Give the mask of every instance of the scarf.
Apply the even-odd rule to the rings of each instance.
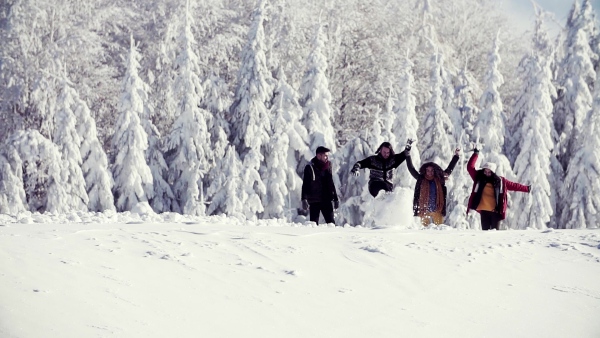
[[[418,206],[419,216],[424,216],[428,209],[430,192],[430,181],[425,178],[421,180],[420,191],[419,202]],[[441,213],[443,209],[444,203],[444,199],[442,186],[438,178],[434,178],[436,190],[436,208],[431,212],[436,212]]]

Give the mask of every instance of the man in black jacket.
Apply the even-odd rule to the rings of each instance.
[[[331,150],[320,145],[316,150],[316,155],[304,169],[302,189],[301,197],[302,201],[302,206],[304,210],[310,209],[310,221],[314,222],[318,224],[319,218],[319,214],[322,213],[326,223],[334,223],[334,209],[339,208],[339,202],[335,186],[333,180],[331,163],[328,159]]]
[[[376,197],[380,191],[392,192],[394,188],[393,179],[393,170],[397,168],[406,159],[406,155],[410,150],[410,142],[407,146],[405,150],[399,154],[395,154],[391,144],[388,142],[383,142],[379,147],[375,154],[355,163],[351,171],[354,176],[359,176],[359,169],[370,169],[370,173],[368,187],[370,194],[374,197]]]

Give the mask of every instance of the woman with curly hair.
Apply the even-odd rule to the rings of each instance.
[[[429,162],[422,164],[418,172],[414,167],[409,152],[407,155],[407,166],[412,176],[417,180],[414,191],[413,206],[414,216],[419,216],[423,226],[427,226],[432,223],[438,225],[443,223],[446,212],[446,206],[447,190],[445,182],[448,177],[452,172],[459,159],[460,148],[456,148],[454,155],[448,167],[444,170],[437,164],[433,162]]]

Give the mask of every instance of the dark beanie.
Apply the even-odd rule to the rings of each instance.
[[[329,151],[331,150],[323,146],[318,146],[316,150],[316,154],[331,152]]]

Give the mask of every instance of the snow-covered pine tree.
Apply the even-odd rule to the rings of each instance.
[[[480,224],[476,221],[478,218],[473,216],[475,213],[470,214],[469,218],[474,220],[470,223],[467,217],[467,207],[473,181],[465,169],[467,160],[466,156],[461,156],[452,175],[453,185],[453,189],[448,190],[447,207],[449,213],[445,223],[457,229],[480,229]],[[458,138],[458,144],[468,144],[468,135],[463,131]]]
[[[9,144],[4,144],[0,150],[0,214],[16,215],[27,210],[27,204],[23,180],[23,164],[17,152],[13,146]]]
[[[335,133],[332,125],[333,113],[331,106],[332,97],[328,87],[328,80],[326,74],[327,65],[327,60],[323,52],[325,40],[321,25],[318,25],[312,43],[312,48],[307,60],[307,64],[300,90],[300,103],[303,108],[303,112],[302,122],[309,133],[309,148],[314,152],[318,146],[324,146],[335,152],[337,146],[335,140]]]
[[[180,29],[178,40],[179,47],[176,61],[177,73],[173,86],[173,94],[178,98],[176,118],[171,131],[167,137],[165,157],[169,167],[169,180],[172,184],[174,194],[182,213],[194,215],[205,215],[205,197],[204,176],[210,169],[211,148],[210,135],[208,127],[212,119],[211,114],[201,107],[204,92],[198,75],[200,71],[197,56],[194,51],[195,42],[192,30],[193,19],[191,6],[188,0],[184,9],[185,20]]]
[[[456,88],[456,92],[457,108],[460,114],[462,123],[459,129],[463,131],[465,135],[462,142],[468,142],[461,144],[464,146],[473,141],[474,127],[480,112],[474,100],[476,81],[469,72],[466,64],[461,70],[457,77],[458,84]],[[459,131],[457,134],[462,135]]]
[[[529,58],[528,64],[531,87],[528,88],[529,97],[526,104],[526,113],[523,117],[518,133],[521,137],[520,152],[516,158],[514,170],[520,182],[524,182],[530,184],[534,187],[530,194],[517,194],[513,197],[515,213],[514,227],[521,229],[530,227],[536,229],[545,229],[551,220],[553,213],[553,208],[551,196],[553,192],[553,188],[550,183],[551,171],[551,160],[554,143],[552,139],[552,100],[555,95],[554,88],[551,83],[551,73],[548,61],[541,53],[537,53]]]
[[[417,133],[419,129],[419,123],[415,109],[416,105],[416,100],[413,91],[414,79],[412,74],[412,70],[414,65],[409,58],[407,53],[402,63],[398,84],[398,93],[394,108],[394,113],[395,117],[392,123],[392,130],[397,141],[394,145],[397,152],[403,151],[406,143],[408,139],[417,140]],[[397,175],[395,175],[395,184],[400,187],[411,188],[414,186],[414,180],[408,171],[407,167],[403,165],[397,169]],[[420,153],[418,149],[418,141],[415,146],[411,151],[411,155],[413,163],[418,166],[420,162]]]
[[[600,77],[597,76],[595,88],[593,107],[588,113],[583,125],[582,142],[579,148],[572,157],[567,170],[562,190],[560,191],[562,206],[559,228],[575,229],[600,227],[600,154],[598,150],[600,146]]]
[[[452,127],[450,131],[453,135],[453,139],[457,139],[461,133],[463,120],[457,107],[456,98],[456,90],[453,81],[453,77],[446,67],[445,62],[445,58],[443,53],[438,53],[438,61],[440,65],[441,94],[442,106],[443,111],[445,111],[451,122]]]
[[[593,63],[594,54],[589,45],[589,38],[582,25],[578,8],[578,2],[575,2],[566,28],[568,31],[565,43],[565,56],[561,64],[558,80],[561,94],[554,108],[554,124],[559,137],[559,146],[558,157],[565,171],[570,163],[571,156],[573,156],[581,143],[580,136],[586,113],[590,110],[592,105],[591,86],[595,78]]]
[[[242,183],[241,181],[239,196],[241,197],[243,204],[243,213],[246,219],[255,220],[258,214],[264,212],[264,207],[260,196],[266,196],[266,187],[263,182],[257,169],[255,169],[260,167],[260,162],[263,156],[253,149],[251,147],[243,161],[243,168],[241,173]]]
[[[85,181],[86,192],[88,197],[88,210],[96,212],[100,212],[108,210],[115,211],[114,200],[112,190],[114,182],[109,168],[107,156],[100,142],[98,135],[95,121],[86,102],[81,99],[78,95],[73,96],[74,102],[74,112],[77,122],[77,132],[83,138],[79,149],[82,162],[81,166]],[[75,91],[74,94],[79,94]]]
[[[356,162],[374,154],[374,152],[372,148],[366,140],[366,130],[360,136],[353,139],[348,142],[338,150],[334,159],[334,165],[339,168],[338,175],[341,183],[338,191],[340,202],[340,207],[337,223],[342,224],[359,225],[363,223],[363,219],[364,213],[361,208],[367,201],[364,197],[364,192],[368,190],[367,185],[369,175],[365,173],[357,177],[351,176],[350,171]],[[369,199],[373,198],[369,195]]]
[[[389,142],[394,148],[396,152],[403,148],[394,147],[398,142],[396,139],[396,134],[392,130],[394,122],[396,118],[394,108],[397,95],[395,93],[392,84],[388,91],[388,96],[384,110],[381,113],[381,136],[383,140]]]
[[[503,108],[502,101],[500,97],[499,87],[504,83],[504,79],[498,68],[501,61],[499,50],[500,41],[498,34],[493,42],[493,46],[488,55],[488,69],[485,76],[484,85],[485,88],[479,102],[481,112],[475,126],[475,141],[480,141],[484,144],[481,150],[481,155],[482,162],[492,162],[497,165],[496,174],[503,176],[509,179],[514,179],[515,177],[508,159],[503,153],[505,126],[505,119],[503,115]],[[507,219],[503,224],[509,228],[511,227],[512,215],[513,211],[509,207]]]
[[[536,16],[533,40],[532,45],[533,50],[532,53],[522,58],[519,67],[520,76],[522,84],[511,115],[507,122],[507,136],[505,144],[505,152],[511,163],[515,162],[516,158],[521,151],[523,136],[521,133],[525,116],[532,110],[532,104],[531,99],[537,95],[530,92],[534,89],[539,90],[537,87],[540,79],[540,67],[544,69],[544,73],[549,77],[543,82],[549,86],[548,90],[553,101],[557,96],[556,89],[552,83],[552,73],[550,69],[550,63],[552,56],[551,45],[544,26],[544,19],[545,13],[536,6]],[[551,133],[555,134],[554,128],[552,124]]]
[[[382,133],[384,121],[382,121],[381,116],[381,109],[377,106],[375,111],[371,113],[371,117],[372,123],[366,135],[366,140],[371,147],[371,148],[376,150],[377,148],[382,142],[387,141],[383,136]]]
[[[63,178],[65,184],[64,188],[67,194],[68,199],[62,202],[68,205],[70,210],[79,211],[87,211],[87,205],[89,201],[85,186],[85,181],[82,170],[82,160],[80,150],[80,146],[82,142],[82,137],[78,132],[76,128],[76,117],[73,110],[76,109],[74,97],[78,96],[74,89],[66,78],[63,78],[57,102],[57,110],[54,116],[54,124],[53,141],[58,147],[64,162],[67,176]]]
[[[246,217],[251,218],[250,209],[261,213],[264,209],[261,200],[264,196],[264,184],[258,172],[268,175],[264,166],[264,158],[262,154],[269,140],[271,127],[269,112],[270,102],[272,98],[274,81],[268,67],[265,53],[266,47],[264,27],[265,17],[265,7],[268,0],[260,0],[253,14],[251,26],[248,35],[247,42],[241,54],[241,63],[238,75],[238,81],[232,104],[230,108],[231,143],[235,146],[245,166],[251,165],[255,167],[246,167],[243,183],[251,185],[244,188],[250,205],[245,205]],[[253,175],[256,171],[258,176]]]
[[[594,11],[592,4],[590,0],[583,0],[581,6],[581,10],[578,19],[579,23],[578,25],[585,31],[588,38],[589,45],[592,52],[592,56],[591,56],[595,71],[598,71],[598,67],[600,62],[600,46],[598,38],[599,33],[598,28],[597,18]],[[594,83],[588,83],[592,91]]]
[[[419,144],[419,148],[424,150],[421,153],[421,157],[424,162],[432,161],[443,167],[449,162],[453,154],[453,152],[450,144],[452,139],[452,132],[453,126],[447,114],[443,109],[442,92],[441,68],[440,59],[438,53],[434,53],[431,58],[430,90],[431,95],[427,112],[423,118],[421,142]]]
[[[273,131],[270,140],[265,149],[266,175],[263,179],[265,185],[269,187],[264,200],[264,218],[285,218],[290,220],[291,201],[290,190],[296,189],[300,184],[300,180],[293,167],[289,167],[288,160],[289,139],[288,132],[291,126],[283,116],[284,112],[281,108],[281,97],[279,97],[280,101],[274,103]],[[292,186],[288,185],[292,182]]]
[[[274,156],[274,151],[283,153],[277,156],[282,156],[278,161],[284,165],[280,170],[285,172],[285,183],[287,190],[287,194],[284,198],[285,208],[289,210],[295,205],[298,205],[302,181],[297,171],[298,166],[303,166],[312,158],[307,144],[308,138],[308,134],[305,127],[299,122],[302,115],[302,109],[297,101],[298,93],[287,83],[287,79],[280,66],[276,75],[278,81],[271,110],[272,114],[275,118],[273,122],[273,136],[269,144],[269,148],[266,152],[267,156]],[[278,145],[276,144],[274,138],[281,138],[288,146]],[[271,169],[266,170],[268,177],[272,177]],[[272,186],[266,179],[265,184],[270,187]],[[267,167],[270,167],[269,161],[267,158]],[[266,211],[270,208],[265,207]]]
[[[265,19],[264,11],[267,0],[260,0],[253,14],[252,23],[249,31],[246,45],[242,52],[237,87],[235,91],[233,103],[230,109],[231,141],[243,160],[251,148],[256,154],[261,157],[261,148],[268,143],[270,126],[268,106],[272,96],[272,87],[273,81],[266,63],[264,23]]]
[[[223,80],[217,74],[211,74],[206,79],[203,84],[205,94],[202,106],[213,115],[208,126],[210,135],[210,140],[212,147],[212,152],[210,168],[206,178],[207,187],[214,185],[214,180],[218,178],[222,173],[221,162],[225,156],[229,143],[228,136],[230,128],[225,116],[227,107],[231,104],[227,102],[228,96],[227,87]],[[207,188],[206,200],[211,202],[213,193],[219,191],[209,192]]]
[[[168,177],[168,166],[166,162],[162,151],[161,136],[156,126],[152,123],[151,118],[152,113],[150,109],[146,109],[141,118],[142,125],[148,137],[148,147],[145,153],[146,157],[146,161],[151,171],[153,179],[153,192],[149,199],[149,203],[153,210],[158,213],[173,211],[179,211],[180,209],[170,185],[167,181]]]
[[[60,151],[56,145],[35,130],[22,131],[22,130],[14,132],[8,140],[8,144],[15,148],[23,164],[23,183],[27,201],[30,211],[37,212],[64,213],[70,211],[70,206],[63,202],[69,199],[64,188],[64,178],[68,175],[64,167]]]
[[[125,62],[126,71],[123,82],[121,100],[118,107],[119,115],[116,122],[112,143],[113,154],[114,158],[112,171],[115,182],[113,189],[117,211],[129,211],[139,202],[146,202],[154,194],[152,173],[146,161],[145,152],[148,147],[148,140],[140,119],[144,112],[147,101],[147,86],[138,75],[139,61],[139,55],[132,36],[131,38],[129,54]]]
[[[211,202],[207,209],[207,215],[223,214],[230,216],[241,218],[245,218],[244,213],[244,202],[242,199],[242,174],[243,170],[242,163],[237,154],[233,146],[229,145],[226,149],[224,157],[216,161],[215,174],[207,190],[207,195]]]

